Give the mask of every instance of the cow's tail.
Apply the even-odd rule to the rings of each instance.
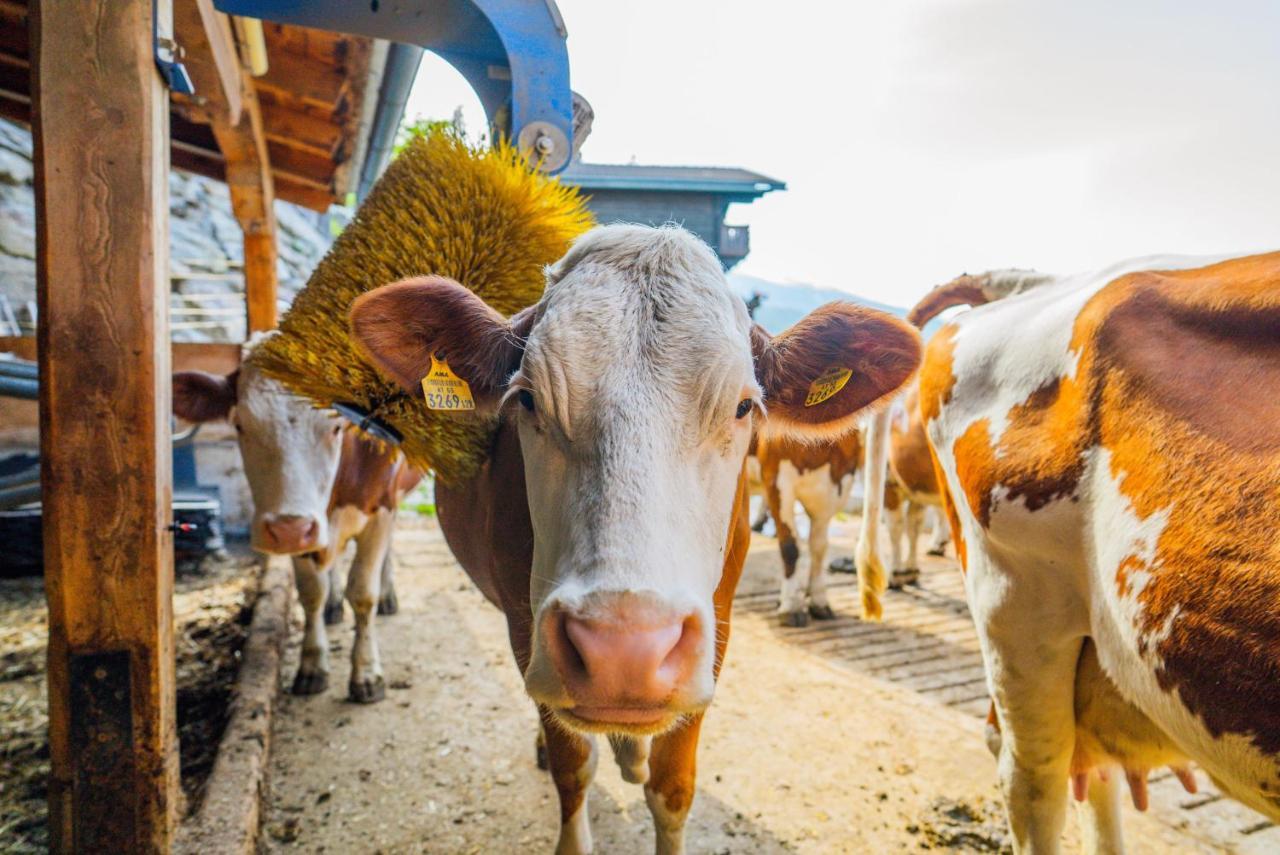
[[[879,542],[880,520],[883,508],[889,443],[889,409],[883,408],[872,416],[867,423],[865,447],[865,486],[862,527],[855,554],[855,558],[863,618],[878,621],[882,616],[881,596],[888,585]]]
[[[978,306],[1025,291],[1051,281],[1054,277],[1029,270],[1010,269],[993,271],[976,275],[965,274],[933,289],[912,308],[907,316],[908,321],[920,328],[947,309],[956,306]]]

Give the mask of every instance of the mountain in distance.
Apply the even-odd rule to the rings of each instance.
[[[807,283],[780,283],[745,274],[729,273],[728,278],[732,290],[747,301],[755,291],[764,294],[764,300],[756,312],[754,319],[772,333],[780,333],[814,309],[833,301],[846,301],[880,310],[899,317],[905,317],[907,309],[870,300],[845,291],[821,288]]]

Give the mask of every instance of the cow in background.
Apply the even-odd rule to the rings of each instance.
[[[992,743],[1017,851],[1057,853],[1070,780],[1076,798],[1087,800],[1084,837],[1100,851],[1122,851],[1119,782],[1127,782],[1135,806],[1145,808],[1147,771],[1163,764],[1182,770],[1194,759],[1225,793],[1280,822],[1280,543],[1274,535],[1280,489],[1280,253],[1215,261],[1168,257],[1137,259],[1095,273],[1057,277],[1006,271],[961,278],[930,293],[910,317],[920,325],[951,304],[978,306],[946,323],[929,343],[920,382],[920,402],[983,654],[995,711]]]
[[[379,368],[413,394],[439,353],[473,394],[479,414],[498,417],[492,452],[475,478],[455,484],[436,483],[440,525],[456,558],[487,598],[504,611],[517,664],[544,723],[548,764],[560,799],[559,854],[592,850],[587,794],[597,764],[593,734],[607,734],[626,781],[644,782],[659,854],[684,852],[683,828],[694,796],[697,740],[728,643],[732,601],[749,543],[745,457],[753,432],[833,439],[855,429],[861,411],[898,391],[919,365],[919,336],[908,324],[882,313],[841,302],[820,308],[775,338],[750,322],[744,303],[731,292],[718,259],[706,245],[681,228],[615,225],[593,228],[548,270],[546,291],[538,303],[508,320],[459,283],[433,276],[392,284],[365,294],[352,305],[352,333]],[[846,384],[815,399],[814,388],[833,371],[848,371]]]
[[[782,565],[779,611],[784,626],[805,627],[809,619],[828,620],[835,617],[827,598],[827,564],[828,530],[830,523],[844,504],[852,487],[853,474],[861,463],[862,445],[858,431],[852,431],[838,440],[814,443],[782,438],[761,440],[757,452],[769,513],[774,517]],[[800,553],[796,538],[795,507],[798,500],[809,518],[809,565],[807,574],[798,573]]]
[[[918,543],[926,516],[930,508],[941,509],[942,499],[918,405],[918,385],[913,383],[902,399],[868,419],[865,435],[863,524],[855,554],[855,564],[860,579],[886,580],[881,541],[881,519],[888,518],[890,569],[887,586],[897,588],[916,582],[919,577]],[[947,533],[942,520],[935,515],[930,554],[943,554]],[[877,595],[863,598],[864,615],[874,619],[881,617],[882,606]],[[906,542],[905,559],[902,548],[904,533]]]
[[[300,665],[292,687],[295,694],[316,694],[327,688],[330,666],[326,623],[341,620],[341,596],[337,562],[349,541],[356,540],[356,553],[348,572],[345,595],[356,616],[349,695],[355,701],[370,703],[385,697],[385,685],[373,621],[374,608],[383,614],[396,611],[396,597],[391,576],[390,545],[398,501],[420,478],[397,451],[344,428],[346,423],[333,412],[316,409],[258,370],[249,357],[257,340],[247,346],[240,368],[226,377],[191,370],[173,375],[173,411],[178,417],[195,423],[226,419],[234,426],[255,509],[250,531],[251,546],[262,553],[292,556],[296,582],[306,621]]]
[[[885,509],[889,518],[891,566],[890,588],[896,588],[917,582],[919,577],[919,541],[926,521],[931,521],[932,527],[927,552],[932,555],[943,555],[948,538],[945,521],[942,515],[942,500],[918,404],[918,384],[913,384],[901,401],[894,405],[889,423],[888,477],[886,481]]]

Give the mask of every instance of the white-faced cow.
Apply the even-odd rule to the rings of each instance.
[[[806,627],[810,616],[820,621],[835,618],[827,597],[827,553],[829,525],[848,497],[854,473],[862,461],[862,444],[858,431],[852,431],[839,439],[820,442],[807,442],[786,437],[764,438],[758,443],[757,454],[769,512],[775,520],[782,567],[779,613],[785,626]],[[798,500],[809,518],[809,566],[807,575],[797,571],[800,554],[796,538],[795,504]]]
[[[1086,837],[1108,852],[1121,849],[1117,781],[1128,780],[1135,804],[1145,806],[1148,769],[1196,761],[1225,793],[1280,821],[1280,545],[1275,526],[1280,504],[1280,253],[1220,261],[1149,257],[1088,275],[1034,278],[1014,273],[966,277],[935,290],[911,316],[921,324],[946,305],[990,303],[958,316],[932,337],[920,377],[921,410],[940,472],[999,725],[999,774],[1018,851],[1056,852],[1071,778],[1089,803]]]
[[[696,743],[727,643],[731,602],[749,543],[744,460],[753,430],[805,436],[837,437],[854,428],[860,411],[894,392],[914,374],[921,346],[913,328],[886,315],[839,302],[821,308],[775,339],[751,323],[711,250],[683,229],[616,225],[593,229],[549,270],[543,299],[508,321],[459,284],[433,276],[390,285],[360,297],[352,309],[352,330],[375,364],[415,394],[438,353],[469,386],[479,407],[501,415],[490,456],[475,479],[436,487],[440,524],[456,557],[486,596],[505,612],[516,660],[546,726],[547,755],[561,806],[560,853],[592,849],[585,795],[596,765],[592,733],[609,733],[627,780],[645,782],[659,852],[682,852],[684,824],[694,793]],[[848,368],[848,383],[828,397],[813,394],[814,381]]]
[[[252,547],[268,554],[293,556],[295,578],[306,621],[300,666],[292,687],[296,694],[316,694],[328,687],[329,649],[325,624],[340,621],[341,599],[337,560],[351,539],[356,540],[356,553],[347,577],[346,597],[354,612],[356,629],[349,692],[353,701],[372,702],[385,697],[385,685],[373,623],[373,610],[389,614],[397,608],[389,550],[398,500],[418,481],[418,474],[394,451],[343,429],[345,423],[332,412],[318,410],[257,369],[250,358],[227,377],[187,371],[174,374],[174,413],[185,420],[199,422],[226,418],[234,425],[255,511],[250,531]]]

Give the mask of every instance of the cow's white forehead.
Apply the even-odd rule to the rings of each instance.
[[[313,408],[307,400],[289,392],[282,383],[266,375],[251,361],[242,364],[237,385],[237,407],[241,416],[247,416],[255,422],[279,422],[283,425],[299,426],[331,421],[332,413]]]
[[[591,414],[604,415],[613,407],[666,407],[669,418],[688,413],[698,422],[709,419],[727,401],[734,401],[744,383],[751,383],[750,321],[744,303],[731,292],[716,255],[700,240],[681,228],[617,225],[598,228],[581,237],[562,260],[548,271],[548,285],[540,307],[540,315],[526,344],[521,373],[552,407],[564,427],[583,426]]]

